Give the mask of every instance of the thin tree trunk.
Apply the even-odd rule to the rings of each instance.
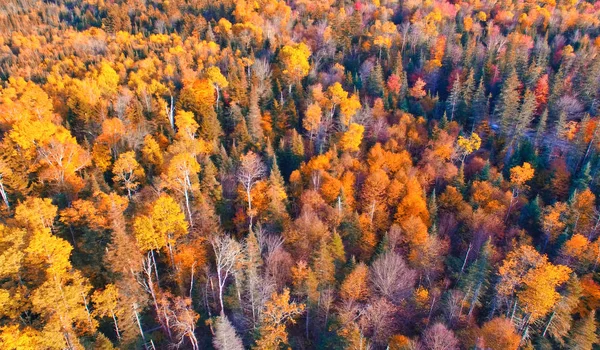
[[[460,272],[460,274],[461,276],[463,272],[466,265],[467,260],[471,249],[472,248],[472,244],[470,243],[464,259]]]
[[[10,205],[8,199],[7,194],[3,185],[3,183],[4,182],[0,181],[0,195],[1,195],[4,202],[8,209],[10,209]],[[1,180],[1,175],[0,178]]]
[[[545,327],[543,332],[542,337],[546,337],[545,336],[550,325],[553,320],[553,319],[555,315],[555,311],[553,311],[549,320]]]
[[[118,325],[116,316],[114,312],[111,312],[114,323],[115,330],[119,341],[121,340],[121,337]]]

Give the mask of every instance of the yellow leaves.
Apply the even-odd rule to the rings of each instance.
[[[477,13],[477,18],[479,21],[486,22],[487,20],[487,14],[485,12],[481,11]]]
[[[567,207],[566,203],[560,202],[556,202],[554,205],[545,207],[543,212],[542,223],[542,228],[544,232],[548,237],[552,243],[564,229],[566,226],[566,219],[564,216],[567,211]]]
[[[78,192],[83,185],[81,178],[76,173],[90,164],[91,159],[89,154],[77,142],[67,129],[60,127],[54,135],[38,149],[41,164],[43,168],[39,175],[42,180],[49,180],[57,183],[61,187],[69,185],[74,192]]]
[[[166,173],[167,181],[174,190],[183,191],[191,187],[191,176],[196,176],[196,174],[200,172],[200,166],[195,157],[189,153],[186,152],[175,155],[169,162]]]
[[[335,83],[331,85],[328,89],[328,91],[331,97],[331,102],[336,105],[340,104],[342,101],[346,100],[348,96],[348,92],[345,91],[339,82],[335,82]]]
[[[47,334],[42,335],[40,332],[30,327],[26,327],[22,328],[18,325],[9,325],[0,328],[0,348],[8,350],[37,349],[44,348],[44,342],[42,338],[47,336]]]
[[[232,23],[225,18],[221,18],[218,22],[218,27],[222,32],[226,34],[230,33],[230,32],[232,28]]]
[[[209,80],[220,88],[226,88],[229,84],[225,77],[226,76],[223,76],[219,68],[215,66],[211,66],[213,67],[209,67],[206,71],[206,75]]]
[[[198,123],[195,120],[193,113],[182,110],[178,110],[175,116],[175,124],[177,128],[177,137],[180,139],[186,139],[190,140],[195,138],[195,134],[199,127]]]
[[[156,166],[160,166],[163,162],[163,157],[162,152],[158,143],[151,135],[146,135],[144,139],[144,143],[142,149],[142,156],[144,161],[152,165]]]
[[[530,270],[524,278],[523,282],[525,289],[517,294],[523,306],[523,309],[530,314],[532,322],[546,315],[560,298],[560,294],[556,291],[556,287],[562,284],[568,280],[571,269],[562,265],[553,265],[549,263],[545,263],[540,266]]]
[[[463,20],[463,24],[465,31],[470,32],[472,29],[473,25],[473,21],[472,17],[465,17]]]
[[[0,278],[4,279],[12,276],[16,277],[16,275],[19,271],[21,267],[21,262],[24,256],[22,249],[22,246],[25,242],[26,231],[22,229],[5,226],[0,224]]]
[[[284,67],[283,74],[287,77],[290,82],[297,82],[308,74],[310,66],[310,64],[308,60],[311,55],[311,51],[307,45],[303,43],[288,45],[283,46],[280,52],[280,59]]]
[[[102,62],[100,66],[100,70],[97,77],[97,83],[100,90],[104,96],[110,96],[116,94],[120,78],[116,71],[112,68],[108,62]]]
[[[71,269],[70,256],[73,247],[66,241],[53,235],[50,231],[50,229],[44,228],[34,232],[33,236],[26,251],[30,259],[34,259],[33,263],[38,264],[46,264],[48,272],[50,276],[61,276],[65,274]]]
[[[135,235],[137,242],[138,246],[142,251],[157,250],[164,246],[164,242],[154,229],[152,221],[150,217],[146,216],[140,216],[135,218],[133,226]]]
[[[193,82],[190,88],[197,103],[204,105],[210,106],[214,105],[216,99],[215,94],[215,89],[213,85],[208,79],[198,79]]]
[[[470,137],[468,138],[463,137],[462,135],[458,137],[457,144],[463,159],[468,155],[479,149],[481,145],[481,139],[478,134],[472,133]]]
[[[51,199],[47,198],[42,199],[42,198],[29,197],[17,206],[15,214],[15,219],[19,225],[31,231],[48,228],[52,227],[55,218],[57,214],[57,207],[53,205]]]
[[[340,148],[344,151],[355,152],[359,150],[363,135],[364,131],[364,126],[355,123],[351,123],[349,129],[349,130],[344,133],[340,141]]]
[[[340,102],[340,117],[342,124],[347,126],[351,119],[361,107],[361,105],[358,96],[354,93],[350,98],[344,99]]]
[[[533,247],[526,245],[522,245],[517,249],[509,253],[499,269],[499,274],[501,279],[498,285],[498,293],[503,296],[512,296],[515,291],[519,299],[521,308],[531,316],[532,321],[540,318],[546,315],[552,308],[561,296],[556,291],[557,287],[568,280],[571,269],[562,265],[554,265],[550,263],[545,255],[540,255]]]
[[[25,150],[29,150],[43,141],[49,138],[57,131],[58,127],[51,122],[35,120],[21,120],[14,124],[13,127],[8,136],[20,147]]]
[[[167,245],[173,246],[176,240],[187,233],[187,224],[185,220],[185,216],[180,207],[173,198],[163,193],[153,204],[148,216],[144,215],[136,217],[134,224],[134,232],[140,249],[144,251],[159,249]]]
[[[420,286],[415,290],[414,294],[415,300],[419,306],[424,307],[426,307],[429,303],[430,299],[430,295],[429,290],[423,287],[424,286]]]
[[[92,298],[94,305],[94,315],[101,317],[111,317],[116,316],[116,312],[117,306],[119,299],[119,291],[114,284],[107,284],[103,290],[97,290],[93,293]]]
[[[113,175],[114,173],[113,181],[123,183],[123,187],[129,194],[139,186],[139,180],[144,179],[145,173],[143,169],[136,160],[134,151],[130,151],[121,154],[113,166]]]
[[[524,162],[522,166],[516,166],[510,169],[510,182],[514,185],[518,187],[522,187],[525,183],[533,178],[535,170],[532,168],[530,163]]]

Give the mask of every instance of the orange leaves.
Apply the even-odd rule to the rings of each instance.
[[[497,317],[484,324],[480,332],[480,337],[481,337],[486,349],[497,350],[514,350],[518,349],[522,338],[516,333],[513,323],[508,319],[501,317]]]
[[[314,103],[309,106],[305,114],[305,118],[303,120],[303,127],[310,132],[311,138],[315,135],[320,125],[321,121],[322,112],[321,108],[318,103]]]
[[[256,350],[269,350],[278,348],[282,345],[287,344],[288,336],[286,328],[286,323],[295,323],[295,318],[303,312],[305,306],[294,302],[290,302],[290,294],[289,289],[285,288],[282,294],[273,293],[270,300],[266,302],[262,320],[259,330],[260,334],[255,346]]]
[[[525,311],[530,314],[532,320],[538,319],[546,315],[552,308],[561,296],[556,291],[556,287],[562,284],[568,280],[571,269],[562,265],[553,265],[549,263],[544,263],[536,268],[530,270],[525,276],[522,281],[525,289],[517,293]]]
[[[190,88],[194,98],[196,102],[202,105],[207,105],[212,107],[215,102],[215,89],[213,85],[208,79],[196,79],[192,84]]]
[[[513,185],[517,187],[523,187],[525,183],[533,178],[535,171],[528,162],[524,162],[522,166],[516,166],[510,169],[510,180]]]
[[[420,78],[418,78],[413,87],[409,89],[409,95],[417,100],[422,98],[426,96],[427,94],[424,88],[425,88],[426,83]]]
[[[340,295],[343,299],[353,301],[364,301],[369,296],[368,277],[368,267],[363,263],[358,263],[354,268],[350,274],[345,278],[340,288]]]
[[[559,299],[560,295],[556,292],[556,288],[568,280],[571,269],[562,265],[554,265],[550,263],[545,255],[540,255],[533,247],[526,245],[522,245],[516,250],[509,253],[499,269],[499,274],[501,279],[498,288],[498,293],[502,296],[508,297],[513,295],[516,290],[516,295],[519,299],[521,308],[530,315],[532,321],[540,318],[544,316],[549,312]]]

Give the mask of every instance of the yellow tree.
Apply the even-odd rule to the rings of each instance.
[[[211,66],[206,71],[206,75],[208,79],[213,85],[217,93],[216,104],[218,110],[218,106],[220,98],[220,90],[228,87],[229,84],[226,78],[222,74],[219,68],[215,66]]]
[[[280,294],[275,292],[271,295],[271,299],[265,304],[265,309],[262,315],[262,320],[259,331],[259,337],[254,348],[258,350],[271,350],[279,348],[282,345],[287,344],[288,336],[286,328],[286,323],[295,323],[295,317],[301,314],[304,309],[304,305],[293,302],[290,303],[290,292],[287,288]]]
[[[313,103],[308,106],[305,116],[303,120],[303,126],[309,133],[309,139],[312,140],[314,139],[320,127],[322,114],[322,110],[318,103]]]
[[[38,149],[39,159],[43,169],[40,173],[40,179],[56,182],[61,189],[68,185],[73,191],[78,192],[83,185],[81,178],[76,173],[90,164],[90,156],[77,142],[67,129],[60,127],[56,133],[51,137],[43,142]]]
[[[252,198],[251,191],[254,186],[266,173],[266,167],[258,155],[251,151],[241,157],[241,163],[237,173],[237,178],[244,188],[247,196],[248,206],[249,226],[249,230],[252,230],[253,218],[255,214],[252,207]]]
[[[362,141],[364,130],[364,126],[360,125],[361,124],[352,123],[347,131],[345,132],[340,140],[340,149],[344,151],[352,152],[356,152],[360,150],[360,145]]]
[[[508,220],[509,215],[515,200],[518,196],[520,191],[524,190],[527,188],[525,183],[532,179],[534,175],[535,171],[528,162],[524,162],[522,166],[516,166],[510,169],[510,182],[512,189],[512,194],[510,202],[505,219],[505,221]]]
[[[163,176],[168,188],[176,192],[183,194],[189,222],[193,225],[191,208],[190,203],[191,194],[198,188],[198,177],[197,175],[200,171],[200,166],[195,157],[187,151],[174,156],[169,162],[166,172]]]
[[[185,220],[185,216],[182,211],[178,203],[170,196],[163,194],[153,203],[151,214],[151,218],[154,229],[159,235],[168,248],[172,263],[174,266],[174,246],[178,238],[186,235],[188,226]]]
[[[159,198],[154,201],[150,210],[149,215],[138,216],[134,222],[134,232],[140,249],[144,251],[151,251],[158,250],[166,246],[168,250],[172,266],[174,266],[174,246],[178,238],[187,234],[187,224],[185,220],[185,216],[180,207],[174,199],[166,194],[162,194]]]
[[[117,319],[123,315],[123,310],[119,309],[118,306],[120,297],[119,295],[119,291],[114,284],[107,284],[103,290],[96,290],[91,297],[95,307],[94,310],[94,314],[99,317],[111,317],[113,321],[116,334],[118,339],[121,340],[121,336]]]
[[[480,148],[481,144],[481,139],[478,134],[472,133],[470,137],[468,138],[463,137],[462,135],[458,137],[457,144],[459,156],[461,160],[461,164],[463,164],[467,156]]]
[[[550,263],[544,263],[536,268],[530,270],[523,279],[523,283],[524,289],[517,294],[524,311],[529,314],[529,322],[535,321],[546,315],[554,306],[560,298],[560,294],[555,289],[568,280],[571,269],[562,265],[554,265]]]
[[[309,59],[311,55],[311,51],[307,45],[303,43],[296,44],[283,46],[279,53],[281,62],[283,66],[281,71],[288,82],[288,92],[291,93],[292,85],[297,82],[298,82],[308,74],[310,67]]]
[[[136,160],[134,151],[129,151],[131,152],[122,153],[114,164],[113,167],[113,180],[117,183],[122,183],[123,188],[127,191],[128,197],[131,198],[131,192],[135,190],[139,185],[139,180],[144,178],[145,174],[143,169]]]

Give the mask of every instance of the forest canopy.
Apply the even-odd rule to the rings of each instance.
[[[563,0],[357,0],[220,0],[5,0],[0,3],[0,349],[346,349],[435,350],[598,349],[600,294],[600,118],[600,2]]]

